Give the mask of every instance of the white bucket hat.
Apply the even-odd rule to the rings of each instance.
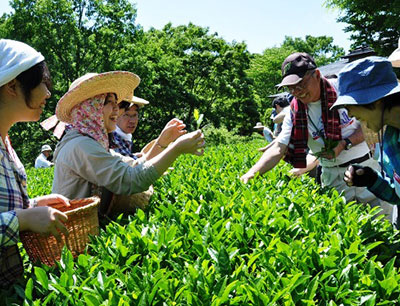
[[[264,127],[261,122],[257,122],[255,126],[254,125],[253,129],[264,129]]]
[[[44,60],[43,55],[28,45],[24,43],[18,41],[5,39],[0,39],[0,87],[6,84],[18,76],[18,75]]]
[[[51,149],[50,145],[43,145],[41,148],[41,152],[50,151],[52,151],[52,147]]]
[[[117,103],[123,101],[125,97],[131,95],[140,82],[140,78],[136,74],[125,71],[110,71],[112,72],[100,73],[89,73],[75,80],[71,85],[67,93],[58,101],[56,109],[56,114],[59,120],[67,123],[71,123],[72,119],[70,116],[73,108],[80,103],[88,99],[101,94],[110,93],[115,93],[117,96]]]

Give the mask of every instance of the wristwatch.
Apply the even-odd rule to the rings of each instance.
[[[345,146],[345,150],[347,150],[351,149],[353,145],[349,138],[345,138],[344,141],[346,142]]]

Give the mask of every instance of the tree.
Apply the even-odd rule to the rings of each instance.
[[[126,0],[35,0],[13,0],[11,4],[15,12],[0,18],[0,36],[26,42],[44,54],[53,78],[54,88],[43,117],[47,118],[54,113],[56,103],[74,79],[88,72],[100,72],[114,70],[124,70],[134,72],[140,76],[142,81],[135,94],[147,99],[152,103],[143,110],[143,115],[135,139],[139,134],[138,148],[158,134],[166,122],[174,116],[184,119],[191,129],[193,109],[198,108],[206,117],[205,123],[211,123],[217,127],[223,125],[242,134],[251,132],[252,125],[258,118],[251,78],[245,72],[250,66],[250,55],[244,43],[228,43],[215,33],[209,33],[208,29],[191,24],[173,27],[169,23],[161,30],[152,29],[146,32],[139,26],[134,24],[136,15],[136,8]],[[55,140],[50,134],[38,128],[38,123],[16,124],[10,132],[17,151],[24,163],[32,163],[42,143]]]
[[[282,48],[288,49],[292,48],[298,52],[305,52],[313,56],[316,62],[317,66],[321,66],[337,61],[340,57],[344,55],[344,49],[338,46],[333,44],[333,38],[326,36],[321,36],[315,37],[310,35],[306,35],[304,40],[300,38],[294,38],[287,36],[282,44]]]
[[[351,38],[354,42],[351,47],[356,47],[366,43],[376,51],[378,55],[387,56],[397,47],[398,40],[400,36],[400,0],[326,0],[325,6],[332,8],[338,8],[342,13],[337,20],[348,24],[344,31],[351,32]]]
[[[125,47],[116,63],[117,67],[123,69],[131,69],[141,75],[142,81],[136,93],[151,101],[150,105],[143,110],[143,121],[139,126],[138,133],[150,139],[156,135],[169,118],[176,116],[182,119],[192,128],[192,115],[195,108],[205,115],[205,122],[218,126],[223,125],[230,129],[236,129],[241,133],[250,133],[252,124],[248,119],[249,116],[258,119],[251,84],[251,80],[246,74],[250,61],[250,55],[245,44],[241,43],[228,43],[214,33],[209,34],[209,29],[190,24],[173,27],[169,23],[161,30],[151,29],[147,32],[140,32],[135,42]],[[232,113],[232,104],[236,111]],[[150,124],[152,128],[145,128]]]

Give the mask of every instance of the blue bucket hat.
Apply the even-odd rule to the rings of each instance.
[[[390,61],[382,57],[372,56],[357,60],[346,65],[340,72],[338,78],[338,97],[331,109],[346,105],[363,105],[370,104],[384,97],[395,93],[400,92],[400,85],[394,72]]]

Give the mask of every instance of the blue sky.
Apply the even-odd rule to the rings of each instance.
[[[160,30],[166,23],[170,22],[175,26],[191,22],[200,26],[209,27],[211,33],[217,32],[219,36],[230,42],[235,40],[239,42],[245,41],[248,46],[248,50],[253,53],[260,53],[266,48],[280,45],[283,41],[285,36],[299,37],[303,38],[307,35],[319,36],[323,35],[332,36],[335,44],[344,48],[347,53],[351,43],[349,39],[350,34],[343,31],[346,24],[335,22],[339,12],[335,10],[329,10],[323,7],[323,0],[315,0],[304,2],[296,0],[249,0],[245,1],[233,0],[203,0],[199,1],[187,0],[135,0],[136,6],[138,10],[137,21],[146,30],[152,27]],[[11,11],[7,0],[1,0],[0,5],[0,14]]]

